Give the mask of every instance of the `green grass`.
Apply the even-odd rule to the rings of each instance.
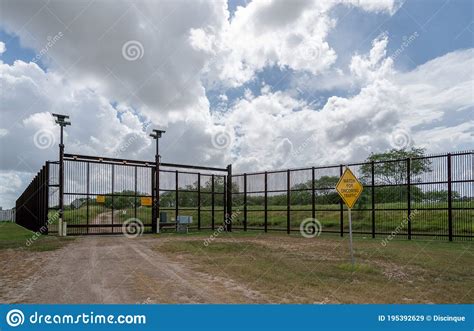
[[[8,222],[2,222],[0,225],[0,249],[25,249],[29,251],[49,251],[59,249],[73,239],[69,238],[62,238],[54,236],[42,235],[38,235],[14,223]]]
[[[88,207],[84,206],[83,207],[76,209],[66,209],[64,212],[64,219],[69,222],[73,222],[76,224],[85,224],[87,221],[87,208]],[[101,206],[93,205],[94,206],[89,206],[89,219],[92,219],[96,217],[100,213],[108,211],[108,209]]]
[[[412,234],[429,234],[436,235],[447,234],[448,224],[448,214],[446,210],[419,210],[415,204],[412,209]],[[375,212],[376,222],[376,232],[383,232],[390,233],[401,225],[401,233],[407,233],[407,226],[403,224],[407,217],[407,210],[393,210],[387,211],[379,210]],[[322,225],[322,231],[339,231],[340,225],[340,216],[339,205],[318,205],[316,209],[333,209],[329,211],[316,211],[316,217]],[[454,234],[459,235],[465,235],[474,233],[474,209],[468,210],[453,210],[453,216]],[[283,206],[268,206],[267,220],[269,228],[287,228],[287,213]],[[371,210],[352,211],[353,230],[361,232],[371,232],[372,226]],[[311,205],[294,205],[291,209],[306,209],[302,211],[291,210],[291,229],[298,229],[302,221],[312,216]],[[247,227],[264,227],[264,211],[258,211],[262,206],[247,206]],[[75,210],[65,210],[65,220],[70,224],[85,224],[87,219],[86,206]],[[234,226],[243,226],[244,219],[243,206],[233,206]],[[151,223],[151,207],[138,207],[136,217],[146,223]],[[202,207],[201,214],[201,227],[211,227],[212,214],[209,207]],[[135,216],[134,208],[124,210],[125,214],[119,213],[115,215],[114,223],[120,223]],[[89,206],[89,221],[101,213],[112,211],[102,206]],[[192,216],[196,225],[199,211],[183,208],[179,210],[180,214]],[[376,209],[403,208],[406,206],[396,203],[375,204]],[[216,208],[214,219],[217,226],[223,223],[224,211]],[[169,220],[175,220],[175,210],[162,210],[167,212]],[[344,208],[344,226],[346,231],[348,230],[347,209]],[[443,203],[430,204],[431,208],[440,208],[445,207]]]
[[[456,243],[421,241],[392,241],[384,248],[378,240],[355,238],[354,243],[356,265],[354,269],[351,265],[347,239],[334,236],[323,236],[311,239],[275,234],[264,234],[252,235],[236,233],[220,235],[206,246],[203,242],[209,238],[209,232],[189,235],[159,235],[169,240],[160,240],[156,248],[159,252],[167,254],[169,258],[179,257],[197,271],[216,276],[230,278],[250,289],[262,293],[266,299],[260,302],[283,302],[306,303],[320,302],[335,303],[473,303],[474,293],[471,285],[474,281],[472,270],[473,251],[472,243]]]

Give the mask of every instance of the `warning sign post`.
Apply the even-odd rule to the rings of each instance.
[[[350,243],[351,261],[353,267],[355,263],[353,251],[352,236],[352,225],[351,210],[360,196],[363,190],[363,186],[348,167],[346,167],[345,171],[339,180],[336,186],[336,190],[348,208],[349,220],[349,235]]]

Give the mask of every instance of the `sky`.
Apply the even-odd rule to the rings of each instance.
[[[231,163],[236,172],[323,165],[365,160],[368,155],[394,148],[424,147],[429,154],[472,149],[474,126],[474,3],[468,0],[330,0],[326,1],[294,0],[227,1],[221,0],[135,1],[76,0],[72,1],[0,0],[0,206],[10,208],[46,160],[57,160],[59,133],[50,113],[69,114],[72,122],[65,135],[66,152],[144,160],[154,160],[154,142],[147,136],[154,127],[167,130],[159,144],[163,162],[224,166]]]

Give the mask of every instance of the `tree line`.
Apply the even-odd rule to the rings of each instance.
[[[422,190],[417,184],[417,176],[432,171],[430,159],[421,158],[424,154],[424,150],[419,148],[412,148],[408,150],[398,150],[394,149],[384,153],[372,154],[366,159],[366,163],[360,167],[359,179],[364,183],[372,183],[372,161],[374,161],[374,179],[379,187],[375,187],[375,203],[406,203],[408,198],[407,182],[408,170],[406,161],[394,162],[390,160],[404,159],[411,158],[410,171],[411,180],[410,193],[413,202],[430,202],[435,203],[446,202],[448,197],[448,190]],[[322,176],[314,181],[315,193],[315,201],[316,205],[336,204],[340,203],[340,198],[334,188],[339,180],[339,176]],[[114,198],[106,196],[104,204],[106,208],[122,209],[140,207],[140,198],[135,200],[133,191],[114,192]],[[297,184],[290,187],[290,205],[312,205],[312,190],[313,184],[310,180],[304,183]],[[183,207],[198,207],[197,183],[179,188],[178,197],[178,206]],[[212,184],[208,181],[201,189],[200,206],[212,206]],[[215,181],[214,186],[214,202],[215,206],[224,206],[224,181]],[[169,191],[160,193],[160,206],[165,207],[176,207],[176,191]],[[287,192],[279,194],[267,194],[267,205],[287,206]],[[370,184],[366,184],[365,188],[355,207],[360,208],[371,203],[371,193]],[[247,194],[247,206],[264,206],[264,193],[257,194]],[[232,200],[235,206],[240,206],[244,204],[243,194],[239,194],[237,185],[232,185],[233,196]],[[458,192],[452,191],[453,201],[457,201],[470,198],[466,197],[462,198]],[[91,199],[92,204],[96,201]],[[146,195],[141,193],[137,195]]]

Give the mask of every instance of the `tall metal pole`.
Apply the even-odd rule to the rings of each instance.
[[[160,228],[160,225],[157,220],[159,218],[160,214],[160,167],[159,144],[159,140],[157,137],[156,141],[155,164],[155,173],[156,171],[155,178],[155,201],[153,201],[154,217],[152,221],[152,232],[155,233],[160,231],[159,226]]]
[[[59,156],[59,218],[58,233],[61,237],[64,233],[63,234],[64,198],[64,145],[63,136],[64,132],[63,131],[64,127],[71,124],[68,120],[69,116],[60,114],[51,114],[55,117],[55,121],[60,127],[60,133]]]
[[[154,129],[150,136],[156,140],[155,166],[155,180],[154,184],[155,188],[152,188],[152,195],[154,199],[152,206],[152,232],[155,233],[159,230],[159,224],[157,224],[157,220],[159,215],[160,207],[160,184],[159,173],[160,166],[159,143],[159,139],[165,131],[159,130]]]
[[[351,208],[348,208],[349,220],[349,240],[350,244],[351,262],[353,269],[355,264],[355,263],[353,251],[353,247],[352,232],[352,221],[351,212]]]
[[[59,156],[59,236],[63,236],[63,225],[64,217],[63,219],[64,211],[64,158],[64,153],[63,132],[63,128],[64,128],[61,124],[60,129],[60,133]]]

